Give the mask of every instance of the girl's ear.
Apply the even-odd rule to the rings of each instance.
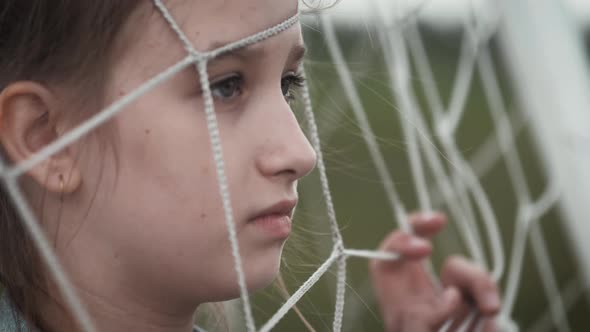
[[[59,100],[52,92],[42,85],[34,82],[24,81],[11,84],[4,89],[0,95],[0,142],[7,156],[15,165],[28,159],[37,152],[58,138],[60,133],[57,126],[61,113]],[[35,166],[27,172],[38,184],[51,192],[60,193],[70,193],[76,190],[81,184],[81,173],[69,146],[65,148]]]

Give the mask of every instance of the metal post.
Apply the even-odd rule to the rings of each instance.
[[[580,30],[576,25],[574,19],[560,0],[501,0],[502,20],[499,32],[500,43],[518,100],[525,111],[535,136],[538,149],[545,163],[547,174],[551,179],[555,179],[561,191],[561,196],[559,208],[566,222],[566,228],[587,286],[590,280],[590,72]]]

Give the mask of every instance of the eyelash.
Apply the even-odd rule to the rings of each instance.
[[[283,77],[281,81],[281,89],[286,100],[290,103],[296,100],[296,97],[292,94],[299,89],[303,87],[305,83],[305,77],[300,73],[290,73]],[[283,83],[288,83],[286,92],[283,86]]]
[[[211,83],[210,87],[213,98],[225,102],[229,102],[242,94],[242,88],[244,81],[242,74],[234,74],[232,75],[221,79]],[[305,79],[301,73],[289,73],[281,79],[281,90],[286,101],[290,103],[296,100],[296,97],[293,95],[296,90],[304,86]],[[227,89],[224,91],[221,89]]]

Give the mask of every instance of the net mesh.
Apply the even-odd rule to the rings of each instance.
[[[504,282],[504,302],[500,319],[504,330],[515,330],[516,326],[511,319],[521,283],[526,246],[530,244],[548,302],[548,313],[533,324],[533,329],[542,330],[554,326],[560,331],[572,331],[567,318],[568,308],[580,295],[580,283],[573,282],[561,291],[539,221],[545,215],[554,208],[560,197],[559,185],[550,179],[540,194],[533,195],[517,146],[519,134],[527,124],[523,115],[509,110],[503,94],[497,67],[493,59],[491,41],[501,20],[501,12],[493,5],[483,10],[475,8],[463,24],[461,44],[454,81],[446,103],[437,84],[418,19],[423,4],[397,8],[394,14],[375,3],[376,20],[375,38],[383,58],[388,96],[377,94],[398,115],[417,205],[420,210],[429,211],[442,206],[447,208],[469,256],[488,269],[496,280]],[[326,210],[332,244],[328,257],[271,317],[258,327],[255,321],[243,271],[225,170],[224,156],[207,71],[209,61],[228,52],[257,43],[280,33],[300,22],[299,14],[273,27],[211,51],[203,52],[196,50],[161,0],[152,1],[183,44],[187,54],[185,58],[154,77],[40,151],[30,159],[16,166],[2,166],[2,178],[35,242],[62,292],[67,303],[85,331],[95,331],[92,321],[71,288],[69,281],[29,207],[17,182],[18,178],[49,157],[106,122],[135,100],[186,68],[195,66],[203,89],[204,107],[227,228],[241,293],[241,306],[246,330],[251,331],[270,331],[332,267],[336,268],[336,284],[332,330],[341,332],[347,293],[347,258],[352,257],[392,260],[398,259],[397,254],[349,248],[344,241],[337,218],[328,178],[309,88],[305,85],[302,92],[303,107],[310,140],[317,154],[317,169]],[[343,90],[343,95],[355,119],[398,227],[411,232],[404,202],[392,174],[398,173],[385,156],[359,89],[358,74],[353,73],[342,49],[332,17],[323,13],[316,17],[330,57]],[[517,202],[513,225],[512,248],[507,254],[497,214],[483,184],[486,175],[497,163],[503,163]],[[457,138],[462,121],[466,116],[468,101],[476,77],[479,77],[490,120],[490,135],[477,152],[468,157]]]

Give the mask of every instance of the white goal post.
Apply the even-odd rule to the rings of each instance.
[[[502,0],[502,23],[499,30],[499,40],[504,58],[517,99],[526,113],[536,139],[539,153],[543,159],[548,177],[554,181],[560,193],[559,211],[564,215],[565,226],[578,259],[586,287],[590,278],[590,175],[590,127],[590,73],[587,55],[583,45],[582,31],[577,27],[572,15],[561,0]]]

